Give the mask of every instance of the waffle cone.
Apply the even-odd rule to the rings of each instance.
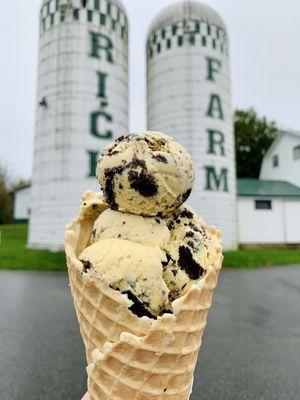
[[[212,267],[203,279],[191,287],[187,293],[172,303],[173,314],[165,314],[156,320],[145,317],[139,318],[127,308],[132,304],[127,297],[105,285],[91,274],[82,274],[82,264],[77,257],[89,243],[94,219],[76,219],[68,226],[65,241],[69,278],[77,316],[82,337],[85,345],[88,367],[88,389],[91,400],[155,400],[159,399],[172,400],[188,400],[190,395],[197,358],[207,320],[207,314],[212,302],[212,296],[222,261],[222,248],[217,249],[217,255]],[[219,236],[219,232],[214,228],[209,229]]]

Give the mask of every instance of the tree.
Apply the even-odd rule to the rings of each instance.
[[[8,186],[8,182],[6,170],[0,166],[0,224],[9,223],[11,223],[13,218],[13,197],[10,193]]]
[[[258,117],[254,109],[246,110],[236,110],[234,122],[236,158],[237,166],[237,178],[259,178],[260,169],[263,157],[275,138],[278,132],[278,129],[274,121],[268,122],[265,117]]]

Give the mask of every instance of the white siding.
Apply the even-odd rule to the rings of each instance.
[[[273,244],[300,243],[300,199],[291,200],[282,198],[278,198],[242,197],[238,197],[237,207],[238,211],[238,232],[240,244]],[[272,210],[255,210],[255,200],[272,200]]]
[[[22,220],[27,219],[29,218],[30,208],[30,203],[31,187],[29,187],[21,190],[19,190],[15,192],[14,201],[14,220]]]
[[[245,197],[238,197],[238,226],[239,242],[242,244],[255,244],[262,243],[260,244],[275,243],[284,243],[284,232],[282,200],[278,199],[264,198],[264,200],[272,200],[272,210],[255,210],[255,199],[263,200],[259,198]]]
[[[294,147],[300,145],[300,138],[290,134],[286,133],[281,136],[266,155],[263,161],[260,175],[260,179],[269,180],[282,180],[287,181],[295,185],[300,187],[300,159],[294,161],[293,151]],[[273,155],[278,155],[279,159],[279,163],[278,167],[273,167],[272,161]]]
[[[284,204],[285,219],[286,225],[286,242],[289,243],[300,243],[300,200],[287,200]]]

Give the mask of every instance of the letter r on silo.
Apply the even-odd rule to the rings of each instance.
[[[210,81],[215,81],[215,77],[214,75],[215,73],[219,73],[222,66],[221,61],[218,60],[214,58],[208,57],[206,57],[207,63],[207,77],[206,79]]]
[[[90,56],[96,58],[101,59],[101,52],[105,52],[106,60],[108,62],[113,63],[113,56],[112,52],[113,48],[113,44],[110,38],[106,35],[95,32],[90,31],[91,47],[91,49]]]

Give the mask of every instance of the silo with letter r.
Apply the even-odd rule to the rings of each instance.
[[[79,198],[86,189],[99,190],[99,185],[94,177],[98,151],[115,138],[128,131],[128,23],[125,9],[118,0],[43,0],[40,16],[39,59],[37,95],[36,126],[33,169],[30,224],[28,246],[34,248],[43,248],[57,251],[63,247],[65,225],[74,215],[79,205]]]

